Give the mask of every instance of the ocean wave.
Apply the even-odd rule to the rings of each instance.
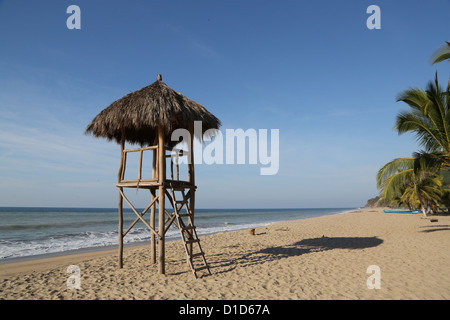
[[[109,246],[117,245],[118,241],[118,235],[117,231],[109,231],[107,232],[90,232],[74,233],[55,235],[47,235],[41,238],[32,240],[0,240],[0,259],[19,257],[23,257],[46,254],[61,253],[74,250],[96,248],[100,249]],[[199,236],[249,228],[266,225],[261,222],[256,224],[241,224],[209,226],[208,227],[202,226],[197,227],[197,232]],[[145,228],[137,228],[131,230],[124,238],[124,244],[130,244],[150,241],[150,231]],[[166,240],[173,240],[181,238],[180,232],[177,228],[171,227],[166,234]]]
[[[67,217],[55,225],[56,221],[50,219],[39,221],[39,217],[35,217],[35,221],[28,221],[28,225],[20,223],[20,219],[12,214],[12,218],[5,221],[0,227],[1,232],[0,247],[0,260],[10,258],[34,256],[35,255],[64,253],[70,251],[84,249],[99,249],[118,245],[117,220],[104,217],[97,217],[93,220],[86,221],[77,212],[75,217]],[[305,218],[316,216],[347,212],[353,210],[347,209],[329,209],[267,210],[205,210],[196,211],[196,229],[199,236],[244,229],[261,227],[274,222]],[[150,231],[144,226],[136,225],[124,238],[124,244],[131,244],[150,241]],[[181,237],[180,232],[173,224],[167,231],[166,240],[175,240]],[[127,219],[124,223],[126,229],[129,223]],[[36,209],[36,214],[40,213]],[[12,220],[15,216],[17,220]]]

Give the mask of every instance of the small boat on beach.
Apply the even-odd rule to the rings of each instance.
[[[419,214],[420,212],[420,210],[415,211],[405,210],[384,210],[384,213],[398,213],[415,214]]]

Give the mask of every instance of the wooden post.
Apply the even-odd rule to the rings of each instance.
[[[164,130],[161,124],[158,127],[158,153],[159,175],[158,173],[159,191],[159,230],[160,238],[158,243],[159,259],[159,274],[165,274],[165,210],[165,188],[164,184],[166,179],[165,178],[165,164],[164,134]]]
[[[119,201],[118,205],[119,211],[119,224],[118,228],[119,240],[119,246],[118,261],[118,265],[120,269],[123,268],[123,199],[120,193],[119,194]],[[122,188],[121,186],[120,190],[123,191]]]
[[[151,263],[155,264],[156,262],[156,237],[152,231],[151,233]],[[152,180],[153,178],[154,180],[157,175],[157,170],[156,166],[157,160],[157,156],[158,156],[156,151],[155,149],[151,152],[153,152],[152,174]],[[156,202],[151,208],[150,220],[150,224],[153,229],[156,230],[155,225]],[[150,189],[151,197],[151,201],[153,202],[155,197],[156,197],[155,189]]]
[[[121,194],[122,191],[123,193],[123,189],[124,188],[120,187],[119,198],[118,206],[119,216],[119,224],[118,228],[119,240],[119,247],[118,260],[119,268],[123,268],[123,198]],[[118,175],[118,183],[122,180],[124,168],[124,153],[123,151],[125,142],[124,137],[122,134],[121,147],[121,157],[119,170]]]
[[[194,127],[190,125],[189,129],[190,137],[189,146],[190,154],[190,158],[188,161],[188,179],[189,183],[193,186],[190,189],[190,195],[189,208],[191,212],[191,216],[189,217],[189,221],[190,225],[194,225],[195,200],[195,181],[194,158]],[[192,243],[190,244],[189,245],[189,250],[192,255],[193,252],[193,247]]]
[[[194,152],[193,147],[194,149],[193,141],[194,143],[194,131],[193,126],[190,126],[189,129],[190,136],[189,147],[190,155],[190,159],[188,159],[188,182],[189,180],[190,184],[195,185],[195,181],[194,162]]]
[[[139,155],[139,163],[138,180],[140,181],[142,177],[142,164],[143,154],[143,150],[140,150]]]
[[[156,238],[155,234],[151,231],[151,238],[150,236],[151,242],[151,263],[154,264],[156,263]],[[155,213],[156,203],[154,203],[151,208],[150,221],[150,226],[155,230],[156,230],[155,225]],[[155,191],[154,189],[150,189],[151,197],[151,201],[153,202],[155,197],[156,197]]]
[[[191,138],[190,143],[190,151],[189,172],[189,180],[188,180],[192,186],[190,190],[191,192],[191,197],[190,206],[192,213],[192,225],[194,225],[194,221],[195,201],[195,176],[194,155],[194,129],[192,125],[189,129]]]

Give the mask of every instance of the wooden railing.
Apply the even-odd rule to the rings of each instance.
[[[171,179],[174,180],[179,181],[179,171],[180,173],[179,166],[179,158],[185,155],[182,149],[178,149],[174,148],[171,154],[166,154],[165,158],[171,158],[170,168],[171,172]],[[174,178],[174,164],[175,163],[176,171],[176,175]],[[174,160],[175,158],[175,162]],[[176,180],[175,178],[176,176]]]
[[[126,149],[123,150],[123,154],[121,167],[119,175],[119,183],[133,184],[135,183],[139,187],[139,183],[155,183],[159,181],[158,172],[159,174],[159,164],[157,160],[158,146],[149,146],[149,147]],[[180,171],[179,158],[185,156],[183,149],[172,149],[170,154],[165,154],[165,158],[171,158],[170,165],[171,180],[176,181],[180,181]],[[127,155],[134,152],[139,152],[139,162],[138,166],[137,179],[125,179],[125,174],[127,163]],[[149,150],[153,150],[152,165],[152,174],[150,179],[143,179],[142,171],[143,163],[143,156],[144,152]],[[174,168],[174,163],[175,165],[175,171]]]
[[[158,181],[158,170],[156,167],[156,157],[158,146],[151,146],[147,147],[130,149],[123,149],[123,159],[121,169],[121,178],[119,182],[132,182],[137,181],[135,182],[146,181]],[[139,152],[138,176],[137,180],[124,180],[126,168],[127,156],[129,152]],[[149,150],[153,150],[153,158],[152,175],[151,179],[142,179],[143,152]]]

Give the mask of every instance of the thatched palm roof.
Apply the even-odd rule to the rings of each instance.
[[[157,126],[161,124],[164,128],[165,132],[165,141],[171,148],[178,142],[172,142],[170,138],[173,131],[178,128],[183,128],[187,129],[194,124],[194,121],[202,121],[202,134],[209,129],[218,129],[221,121],[208,111],[201,105],[191,100],[170,88],[162,81],[161,75],[158,75],[157,81],[150,85],[134,92],[130,93],[113,103],[98,114],[88,126],[85,133],[91,133],[96,137],[102,137],[121,143],[123,132],[125,141],[133,144],[148,145],[153,145],[157,132]]]

